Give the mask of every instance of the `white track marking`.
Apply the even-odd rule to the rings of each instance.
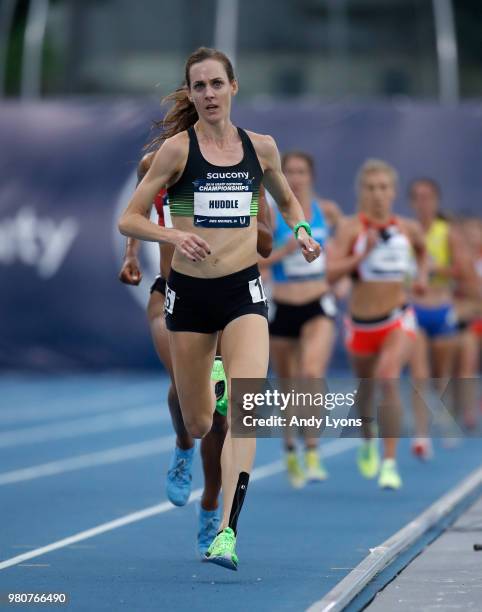
[[[151,506],[70,536],[44,546],[0,562],[0,571],[41,556],[53,551],[61,549],[96,536],[154,516],[168,512],[176,508],[168,500],[159,504]],[[358,445],[359,441],[355,439],[342,439],[327,443],[323,447],[323,453],[324,457],[334,456],[342,453]],[[283,461],[279,460],[254,469],[249,480],[253,482],[280,473],[285,469]],[[187,503],[190,504],[199,499],[203,490],[199,488],[192,492]]]
[[[62,401],[62,406],[56,408],[51,401],[39,400],[35,406],[6,409],[2,408],[0,415],[0,425],[13,425],[31,421],[46,421],[61,418],[66,418],[104,412],[112,412],[116,410],[133,408],[138,406],[142,407],[155,405],[154,401],[156,394],[152,393],[139,393],[138,397],[124,395],[120,397],[110,391],[108,397],[89,397],[75,398],[75,403],[72,402],[72,398]],[[165,400],[163,394],[159,394],[159,400],[157,404],[161,411],[165,405]]]
[[[127,383],[119,381],[118,385],[110,387],[103,386],[99,389],[92,389],[84,394],[72,395],[59,395],[46,399],[42,399],[42,390],[38,392],[39,398],[33,401],[20,398],[10,397],[6,401],[11,407],[7,408],[3,406],[0,412],[0,424],[37,419],[60,417],[78,413],[84,410],[91,412],[97,409],[106,410],[110,407],[116,407],[117,402],[124,403],[127,395],[128,400],[134,404],[140,401],[144,404],[158,396],[161,404],[165,394],[161,383],[157,384],[157,389],[150,389],[152,381],[145,382],[141,381]]]
[[[161,423],[170,420],[170,415],[157,404],[117,412],[112,414],[100,415],[83,419],[77,419],[25,428],[10,430],[0,433],[0,448],[12,447],[51,440],[77,437],[82,435],[143,426],[147,424]]]
[[[112,464],[142,457],[158,454],[174,448],[175,436],[171,435],[164,437],[112,448],[101,451],[76,456],[5,472],[0,474],[0,486],[59,474],[100,465]]]

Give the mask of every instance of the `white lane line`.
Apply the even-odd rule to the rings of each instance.
[[[147,424],[161,423],[170,420],[170,415],[161,409],[159,404],[147,406],[142,406],[132,409],[119,411],[113,414],[101,415],[84,419],[77,419],[12,430],[0,433],[0,448],[3,448],[52,440],[77,437],[82,435],[143,426]]]
[[[88,539],[96,536],[154,516],[168,512],[176,508],[168,500],[159,504],[151,506],[70,536],[44,546],[0,562],[0,571],[54,551]],[[358,445],[360,441],[353,439],[341,439],[323,445],[323,456],[328,457],[340,454]],[[254,469],[249,480],[253,482],[280,473],[285,469],[283,461],[279,460]],[[199,499],[203,490],[199,488],[192,492],[187,504],[190,504]]]
[[[39,418],[43,419],[45,414],[49,418],[77,413],[83,410],[95,411],[97,406],[104,410],[111,406],[117,407],[119,402],[124,403],[126,399],[134,404],[152,399],[158,395],[162,399],[164,395],[162,383],[161,376],[157,385],[152,389],[152,381],[124,382],[120,380],[118,386],[102,387],[98,389],[81,390],[78,394],[73,396],[65,391],[65,395],[60,395],[42,400],[42,390],[38,391],[38,397],[34,402],[20,398],[11,397],[3,401],[7,404],[15,404],[10,408],[2,407],[0,414],[0,423],[19,422]],[[86,380],[86,385],[90,384]]]
[[[174,448],[175,436],[171,435],[164,437],[112,448],[101,451],[76,456],[6,472],[0,473],[0,486],[50,476],[100,465],[112,464],[133,459],[161,453]]]
[[[0,425],[14,424],[31,421],[46,421],[63,417],[67,418],[99,412],[105,412],[131,408],[141,405],[154,405],[155,393],[139,393],[137,397],[126,395],[128,391],[120,397],[111,392],[107,397],[85,397],[75,398],[75,405],[71,399],[62,401],[62,407],[57,408],[48,400],[39,400],[36,406],[25,408],[21,406],[10,410],[2,408],[0,415]],[[159,392],[159,408],[165,403],[165,394]]]

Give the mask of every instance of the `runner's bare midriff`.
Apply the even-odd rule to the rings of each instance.
[[[273,291],[272,298],[278,301],[287,304],[297,305],[309,303],[317,299],[328,290],[328,284],[322,279],[308,281],[279,283],[273,285]]]
[[[350,305],[350,314],[356,318],[363,319],[373,319],[382,317],[388,314],[394,309],[403,305],[406,301],[405,289],[402,283],[398,282],[388,282],[367,281],[356,283],[352,290]]]
[[[172,221],[175,228],[182,231],[194,233],[201,237],[210,245],[211,253],[203,261],[193,262],[186,257],[175,251],[171,267],[178,272],[190,276],[204,278],[215,278],[232,274],[256,264],[257,260],[257,219],[252,215],[249,228],[218,228],[212,229],[193,226],[193,217],[173,217]]]
[[[160,243],[160,271],[161,275],[164,279],[168,278],[171,266],[171,262],[173,257],[174,250],[174,246],[172,244],[164,243]]]
[[[427,290],[424,295],[418,295],[413,297],[413,303],[428,307],[435,307],[447,304],[452,302],[453,298],[451,290],[446,287],[430,287],[430,284]]]

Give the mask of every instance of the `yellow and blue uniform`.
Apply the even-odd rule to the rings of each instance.
[[[449,243],[449,226],[448,222],[442,219],[436,219],[431,225],[426,235],[426,246],[429,258],[439,267],[446,268],[450,266],[451,261]],[[431,286],[442,287],[451,285],[452,280],[448,277],[434,272],[430,277],[429,281]]]
[[[413,305],[419,327],[423,329],[429,338],[452,335],[457,332],[457,319],[454,307],[451,302],[435,306]],[[426,235],[426,245],[429,258],[439,267],[446,268],[450,266],[451,262],[449,239],[449,223],[442,219],[435,219],[431,225]],[[450,288],[452,281],[450,277],[435,272],[430,275],[429,282],[430,287],[437,288]]]

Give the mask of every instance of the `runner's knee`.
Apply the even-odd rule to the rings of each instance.
[[[386,360],[386,361],[376,368],[375,375],[375,379],[383,381],[387,381],[391,379],[397,379],[400,377],[401,369],[400,361],[395,359]]]
[[[185,419],[185,425],[187,430],[193,438],[201,439],[211,430],[212,422],[211,417],[205,417],[197,416],[190,420]]]
[[[312,361],[311,362],[303,363],[301,367],[300,374],[301,378],[306,379],[319,378],[320,374],[319,369],[320,371],[319,363]]]

